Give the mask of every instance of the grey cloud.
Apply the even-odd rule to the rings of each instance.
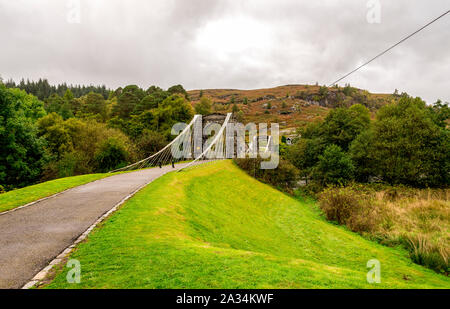
[[[329,83],[450,8],[447,0],[422,1],[416,0],[381,0],[382,9],[381,24],[369,24],[366,20],[366,1],[356,0],[339,1],[259,0],[236,1],[216,0],[155,0],[151,1],[129,0],[81,0],[81,24],[67,23],[67,0],[0,0],[0,73],[3,78],[32,78],[47,77],[53,83],[62,82],[92,84],[104,83],[112,88],[132,83],[146,87],[153,83],[165,87],[179,82],[187,88],[259,88],[291,83]],[[450,64],[450,15],[342,82],[377,92],[392,92],[395,88],[423,98],[430,102],[440,98],[450,102],[449,84]],[[213,35],[214,41],[201,42],[202,35],[209,39]]]

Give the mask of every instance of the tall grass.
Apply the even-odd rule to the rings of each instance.
[[[410,253],[411,259],[415,262],[447,275],[450,273],[448,259],[450,252],[450,214],[449,189],[416,189],[401,187],[390,187],[378,188],[356,185],[344,188],[328,188],[319,195],[320,206],[328,220],[334,221],[340,224],[348,226],[351,230],[390,246],[403,245]]]

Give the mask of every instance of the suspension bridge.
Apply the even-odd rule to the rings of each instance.
[[[174,167],[175,163],[188,160],[190,163],[177,170],[180,171],[190,167],[198,161],[205,160],[220,159],[224,159],[224,145],[226,129],[232,120],[232,113],[228,113],[219,128],[218,123],[209,123],[204,128],[202,120],[202,115],[195,115],[189,124],[185,126],[176,138],[159,151],[139,161],[121,168],[113,170],[109,173],[143,169],[151,167],[161,167],[170,164]],[[203,133],[206,132],[216,131],[213,137],[206,141],[204,146]],[[173,135],[179,132],[172,130]]]

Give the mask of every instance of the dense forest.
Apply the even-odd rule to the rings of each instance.
[[[365,106],[358,104],[347,107],[332,109],[323,121],[312,122],[308,126],[299,129],[293,145],[287,146],[283,137],[280,146],[281,162],[277,171],[255,170],[256,164],[243,160],[237,160],[239,165],[261,179],[278,187],[287,189],[295,187],[299,180],[305,182],[306,188],[314,192],[319,192],[327,186],[344,186],[352,182],[367,183],[384,183],[392,185],[403,185],[420,188],[433,187],[447,187],[450,183],[450,131],[447,126],[450,113],[448,103],[437,102],[430,106],[419,98],[413,98],[404,93],[393,103],[383,106],[377,111],[375,119],[371,119],[371,114]]]
[[[18,88],[36,96],[39,100],[43,100],[49,97],[54,94],[58,94],[61,98],[65,94],[67,90],[70,90],[74,97],[78,98],[88,94],[92,92],[100,94],[106,99],[108,98],[111,91],[107,89],[105,85],[100,86],[96,86],[74,85],[68,85],[65,83],[59,84],[55,86],[54,85],[50,85],[47,79],[40,79],[36,82],[22,79],[17,85],[11,78],[4,83],[7,88]]]
[[[102,86],[90,88],[85,86],[67,87],[63,84],[55,87],[49,86],[47,81],[20,83],[18,88],[10,88],[13,83],[7,81],[8,86],[0,82],[0,146],[2,150],[0,156],[0,191],[23,187],[37,182],[56,178],[95,172],[106,172],[152,154],[164,146],[171,137],[170,130],[174,123],[188,121],[194,116],[194,111],[189,102],[187,93],[181,85],[170,87],[167,91],[152,85],[146,91],[135,85],[131,85],[111,91]]]

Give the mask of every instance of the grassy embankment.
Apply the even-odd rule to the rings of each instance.
[[[56,271],[56,278],[46,287],[53,288],[450,288],[450,279],[413,263],[409,258],[406,250],[399,248],[389,248],[370,241],[341,227],[329,223],[321,216],[316,204],[300,202],[250,177],[229,161],[220,161],[179,173],[170,173],[156,180],[138,193],[91,234],[86,242],[79,244],[71,257],[81,262],[81,284],[68,284],[66,280],[68,268],[62,267]],[[366,265],[370,259],[378,259],[381,263],[381,284],[368,284],[366,278],[367,270]]]
[[[70,177],[62,178],[34,185],[0,194],[0,212],[2,212],[13,209],[37,200],[44,198],[71,188],[91,182],[100,179],[114,175],[106,173],[104,174],[93,174]]]

